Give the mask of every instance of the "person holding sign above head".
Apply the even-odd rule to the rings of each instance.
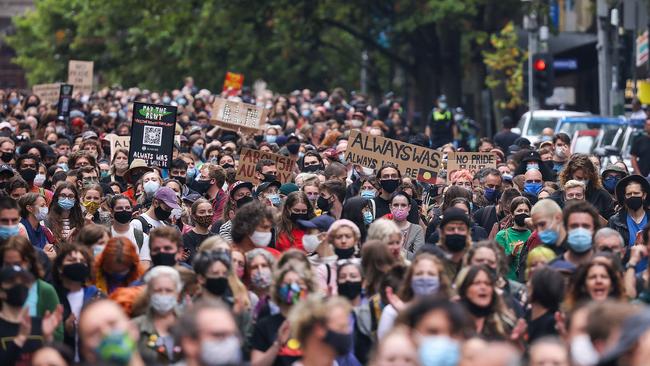
[[[397,166],[391,163],[386,163],[377,171],[377,178],[381,187],[380,192],[377,196],[373,198],[375,209],[375,219],[385,216],[391,212],[390,205],[391,196],[398,188],[401,184],[401,174],[399,171]],[[418,203],[411,199],[409,212],[407,220],[412,223],[419,224],[420,220],[418,210]]]

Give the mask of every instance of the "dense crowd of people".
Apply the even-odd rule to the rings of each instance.
[[[220,96],[269,109],[268,120],[259,134],[229,131],[211,121],[211,105],[218,94],[199,88],[188,77],[181,89],[159,92],[137,89],[106,88],[73,99],[69,118],[58,118],[57,106],[43,103],[38,96],[13,90],[0,91],[0,365],[235,365],[375,366],[497,365],[645,365],[650,351],[650,270],[648,263],[650,191],[649,174],[650,119],[634,147],[632,167],[622,162],[601,167],[599,157],[572,153],[570,136],[545,130],[535,144],[510,131],[514,122],[503,119],[504,129],[491,138],[477,138],[476,125],[440,97],[422,129],[408,121],[398,100],[390,96],[374,106],[361,94],[303,90],[280,96],[266,90],[227,91]],[[122,148],[111,152],[109,135],[130,136],[133,102],[174,105],[178,108],[176,135],[170,169],[154,169]],[[348,135],[353,130],[441,150],[442,160],[435,184],[412,180],[390,162],[375,168],[346,162]],[[242,147],[288,156],[296,161],[290,180],[282,182],[274,159],[261,159],[256,164],[254,182],[235,179]],[[489,152],[496,156],[497,166],[477,170],[445,170],[448,155],[457,151]]]

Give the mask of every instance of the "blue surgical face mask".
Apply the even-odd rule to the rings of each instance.
[[[556,230],[552,228],[554,224],[552,222],[548,227],[548,228],[538,232],[538,235],[543,244],[549,246],[554,246],[557,242],[559,238],[559,234]]]
[[[370,211],[367,211],[363,212],[364,223],[367,225],[371,224],[372,223],[374,218],[373,217],[372,213]]]
[[[490,202],[495,202],[497,197],[497,190],[487,187],[484,189],[484,195],[486,199]]]
[[[267,193],[266,198],[269,199],[273,206],[279,206],[281,202],[281,198],[280,198],[279,194],[275,193],[276,194],[268,194]]]
[[[376,194],[374,190],[363,190],[360,192],[360,196],[364,198],[369,199],[375,198]]]
[[[540,181],[540,183],[535,182],[531,182],[529,183],[524,183],[524,192],[534,196],[536,197],[542,189],[543,185]]]
[[[438,105],[441,110],[446,110],[448,106],[449,105],[445,102],[439,102]]]
[[[15,236],[19,235],[19,225],[4,225],[0,226],[0,239],[7,239],[13,236]]]
[[[66,163],[61,163],[57,165],[65,172],[67,172],[69,168],[68,169],[68,164]]]
[[[447,336],[423,336],[420,340],[418,351],[421,366],[456,366],[460,360],[460,346],[458,342]]]
[[[269,143],[275,143],[277,139],[277,135],[265,135],[264,137],[266,142]]]
[[[536,163],[529,163],[526,165],[526,169],[527,171],[532,170],[539,170],[539,164],[535,162]]]
[[[567,240],[569,247],[573,252],[578,253],[582,253],[586,252],[592,248],[592,233],[590,230],[583,228],[578,228],[569,230]]]
[[[200,145],[194,145],[191,149],[192,153],[193,153],[197,156],[202,157],[202,155],[204,150],[204,146]]]
[[[75,203],[75,199],[73,198],[66,198],[60,197],[58,200],[58,204],[61,208],[65,210],[69,210],[73,207]]]
[[[603,185],[607,191],[613,194],[615,190],[616,185],[620,179],[618,177],[614,176],[609,176],[603,180]]]
[[[186,174],[188,181],[191,179],[195,178],[197,172],[196,168],[192,167],[194,168],[188,168]]]
[[[424,296],[437,293],[440,286],[440,282],[439,277],[435,276],[418,276],[412,278],[411,283],[411,287],[415,295],[420,296]]]

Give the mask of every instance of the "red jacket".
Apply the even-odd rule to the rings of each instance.
[[[291,234],[293,240],[293,244],[290,240],[290,236],[285,232],[282,232],[278,237],[276,244],[276,249],[281,252],[283,252],[293,248],[298,249],[304,251],[303,245],[302,243],[302,239],[305,233],[302,229],[298,228],[293,228]]]

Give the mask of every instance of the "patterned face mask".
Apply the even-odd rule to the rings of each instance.
[[[284,303],[288,305],[292,305],[296,303],[307,296],[307,292],[301,288],[299,284],[294,282],[294,283],[282,285],[279,290],[279,297]]]

